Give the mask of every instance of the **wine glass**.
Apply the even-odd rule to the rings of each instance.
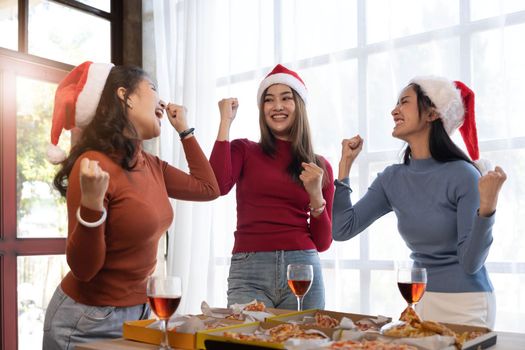
[[[287,267],[287,276],[288,284],[297,299],[297,310],[302,312],[303,306],[303,301],[304,297],[308,292],[312,284],[313,278],[313,266],[308,264],[289,264]]]
[[[419,302],[425,292],[427,280],[427,272],[425,268],[407,267],[398,268],[397,275],[397,281],[398,287],[403,297],[411,308],[414,309],[414,305]]]
[[[163,334],[163,339],[160,345],[160,349],[168,350],[173,349],[169,346],[168,335],[168,322],[171,316],[172,316],[179,306],[182,294],[182,283],[180,277],[172,276],[150,276],[147,281],[147,295],[151,309],[161,322]]]

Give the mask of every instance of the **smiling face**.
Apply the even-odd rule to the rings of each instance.
[[[264,115],[265,123],[276,138],[283,140],[288,141],[290,136],[290,131],[294,123],[296,117],[295,113],[296,109],[294,98],[292,90],[289,86],[282,84],[275,84],[268,88],[263,98],[263,102],[262,106]]]
[[[165,103],[159,99],[155,86],[149,78],[145,77],[138,84],[135,90],[128,96],[128,100],[126,101],[128,118],[133,125],[137,133],[137,136],[142,140],[146,140],[160,136],[160,121],[163,116],[165,105]]]
[[[421,116],[419,109],[417,95],[413,87],[409,84],[401,93],[398,101],[391,113],[393,117],[395,125],[391,135],[409,143],[415,138],[428,137],[430,129],[430,122],[436,118],[431,113],[431,111],[421,111]]]

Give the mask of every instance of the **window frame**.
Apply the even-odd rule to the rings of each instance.
[[[358,107],[358,134],[368,136],[367,83],[367,62],[370,55],[389,51],[393,45],[397,49],[430,42],[437,39],[459,38],[461,81],[471,82],[471,71],[472,53],[470,45],[472,36],[481,32],[501,28],[502,16],[506,27],[525,23],[525,10],[471,21],[470,10],[471,0],[458,0],[459,22],[455,25],[379,42],[367,43],[366,32],[366,0],[357,0],[357,46],[340,51],[297,60],[293,62],[293,66],[300,70],[313,68],[330,62],[339,63],[352,60],[357,60],[358,79],[357,84],[358,97],[356,103]],[[336,265],[345,270],[359,272],[360,282],[361,312],[367,314],[371,313],[371,280],[373,271],[393,271],[395,261],[375,259],[370,258],[369,228],[359,234],[359,258],[331,259],[321,258],[322,269],[333,269]],[[398,157],[398,151],[389,150],[377,151],[370,151],[366,142],[357,161],[358,168],[357,173],[359,189],[366,189],[370,186],[370,169],[373,164],[379,162],[390,162]],[[479,141],[480,151],[507,151],[525,148],[525,137],[511,137]],[[274,0],[274,55],[276,62],[281,63],[283,48],[280,36],[280,22],[283,18],[281,0]],[[223,88],[231,84],[251,81],[260,75],[261,69],[247,71],[219,77],[216,81],[216,89]],[[504,274],[525,273],[525,261],[517,262],[494,262],[485,262],[486,269],[491,273],[500,273]],[[215,257],[215,266],[222,268],[231,264],[228,257]],[[292,66],[291,62],[282,62],[286,66]],[[264,71],[269,71],[274,67],[265,67]],[[361,191],[358,198],[362,197],[365,192]]]
[[[0,350],[18,348],[18,335],[17,258],[21,256],[56,255],[65,255],[66,238],[17,238],[16,177],[16,164],[17,160],[16,139],[16,78],[21,77],[57,83],[70,71],[75,67],[72,65],[28,54],[28,16],[29,0],[18,0],[18,51],[0,47],[0,134],[1,138],[0,151],[0,285]],[[124,16],[123,0],[111,0],[111,12],[109,13],[74,0],[47,0],[79,10],[86,14],[106,19],[110,22],[111,59],[116,65],[123,64],[124,58],[123,27]]]

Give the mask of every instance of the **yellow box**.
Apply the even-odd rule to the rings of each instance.
[[[161,329],[148,328],[149,325],[156,321],[153,319],[146,320],[126,321],[123,326],[123,336],[124,338],[141,342],[159,345],[161,343],[163,335]],[[168,340],[171,347],[182,349],[196,349],[196,334],[190,333],[182,333],[171,330],[168,333]],[[233,325],[242,324],[242,321],[221,319],[221,323]],[[201,316],[197,316],[203,319],[207,317]]]
[[[284,344],[282,343],[276,343],[261,341],[248,341],[235,339],[223,336],[223,332],[244,333],[252,333],[259,329],[263,329],[265,330],[282,324],[284,322],[277,322],[269,320],[264,322],[260,322],[250,323],[215,329],[214,330],[202,331],[197,334],[197,349],[207,349],[206,345],[206,341],[218,341],[224,343],[231,343],[254,346],[275,349],[285,349]],[[327,337],[331,339],[335,330],[333,329],[323,329],[306,325],[299,325],[300,328],[305,329],[313,329],[321,331],[326,334]],[[224,346],[220,348],[226,348],[226,344]]]
[[[158,345],[162,342],[163,335],[161,329],[147,328],[151,323],[155,322],[155,320],[152,319],[148,320],[126,321],[123,326],[123,337],[127,339]],[[168,340],[171,347],[183,349],[195,349],[195,334],[183,333],[177,333],[173,331],[168,331]]]
[[[267,321],[277,322],[284,323],[288,323],[291,321],[299,321],[306,316],[314,317],[317,312],[323,315],[327,315],[335,319],[340,322],[343,317],[349,318],[354,322],[367,318],[377,318],[377,316],[373,316],[364,314],[347,313],[332,311],[316,309],[308,309],[310,310],[298,311],[291,313],[279,315],[267,318]],[[329,329],[315,326],[315,324],[305,324],[313,328],[318,329],[322,331]],[[391,320],[391,318],[387,318],[389,323]]]
[[[484,349],[492,346],[496,344],[497,340],[497,333],[493,332],[489,328],[472,326],[457,324],[441,323],[452,330],[457,333],[470,332],[480,332],[484,334],[480,336],[463,343],[462,350],[475,350]]]
[[[206,349],[206,341],[210,340],[213,341],[218,341],[222,342],[257,346],[275,349],[285,349],[283,344],[258,341],[244,341],[222,336],[225,331],[237,333],[253,333],[259,328],[267,329],[275,326],[275,323],[258,322],[236,325],[210,330],[198,332],[196,345],[198,349]]]

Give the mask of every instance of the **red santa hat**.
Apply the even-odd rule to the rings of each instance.
[[[262,81],[260,84],[257,95],[257,104],[260,106],[262,95],[265,90],[272,85],[277,84],[283,84],[288,86],[292,88],[302,99],[306,104],[307,102],[308,92],[304,82],[297,73],[287,68],[280,64],[277,64],[274,68]]]
[[[70,130],[76,127],[82,129],[90,123],[94,116],[107,78],[114,64],[102,63],[95,63],[87,61],[74,68],[60,83],[56,91],[55,98],[51,132],[51,143],[48,148],[47,153],[47,157],[50,162],[54,164],[58,164],[66,158],[66,153],[57,146],[61,134],[63,129]]]
[[[410,82],[419,85],[425,94],[433,102],[436,107],[437,111],[447,133],[451,135],[459,128],[462,137],[469,155],[473,161],[478,161],[477,165],[483,173],[488,165],[486,160],[479,161],[479,151],[477,133],[475,118],[475,103],[474,92],[466,85],[459,81],[451,81],[445,78],[433,76],[426,76],[413,78]]]

